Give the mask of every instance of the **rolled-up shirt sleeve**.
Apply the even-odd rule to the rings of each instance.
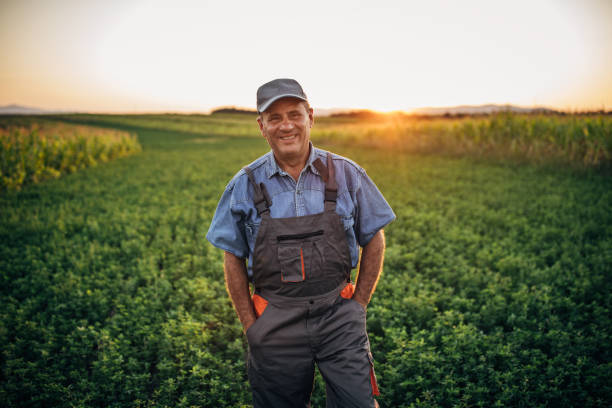
[[[246,240],[244,219],[242,214],[232,207],[235,203],[234,190],[234,186],[231,182],[224,192],[219,202],[212,221],[206,236],[207,240],[216,247],[229,252],[240,258],[247,258],[249,254]]]
[[[355,193],[356,201],[356,214],[358,242],[361,247],[366,246],[376,233],[396,218],[395,214],[377,187],[363,169],[360,173],[359,186]]]

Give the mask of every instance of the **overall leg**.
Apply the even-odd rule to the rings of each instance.
[[[320,371],[326,382],[327,400],[327,407],[360,407],[375,407],[372,377],[373,373],[372,358],[370,351],[365,322],[365,311],[362,306],[355,301],[342,298],[339,298],[327,314],[322,316],[320,341],[316,349],[316,360]]]
[[[314,377],[314,360],[312,351],[305,331],[304,310],[296,307],[282,308],[269,304],[264,312],[247,331],[247,338],[249,343],[248,374],[252,390],[254,408],[265,407],[309,407]]]

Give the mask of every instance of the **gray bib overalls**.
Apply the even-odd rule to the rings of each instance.
[[[374,394],[378,395],[366,327],[366,312],[359,303],[351,299],[353,286],[350,282],[351,260],[344,229],[336,210],[337,186],[331,154],[327,153],[327,167],[318,159],[313,163],[325,181],[325,208],[323,213],[297,217],[271,218],[269,208],[272,204],[263,184],[257,185],[250,169],[245,168],[254,192],[254,202],[261,219],[253,254],[253,281],[255,288],[253,299],[258,318],[246,332],[249,347],[248,374],[252,390],[254,407],[308,407],[313,386],[315,362],[326,383],[327,407],[374,407]]]

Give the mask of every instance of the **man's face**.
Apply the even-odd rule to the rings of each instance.
[[[283,98],[276,101],[264,112],[260,116],[257,120],[262,134],[268,142],[276,157],[281,160],[288,160],[299,159],[308,155],[309,150],[310,132],[313,122],[313,108],[307,109],[300,100],[293,98]]]

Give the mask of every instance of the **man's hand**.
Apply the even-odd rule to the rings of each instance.
[[[231,253],[225,250],[224,257],[224,271],[226,284],[226,288],[243,327],[245,333],[251,325],[255,322],[256,318],[252,301],[250,294],[245,259],[237,257]]]
[[[385,246],[384,232],[380,229],[363,249],[360,262],[360,267],[358,273],[355,291],[352,299],[359,303],[366,309],[368,304],[375,289],[382,270]]]

